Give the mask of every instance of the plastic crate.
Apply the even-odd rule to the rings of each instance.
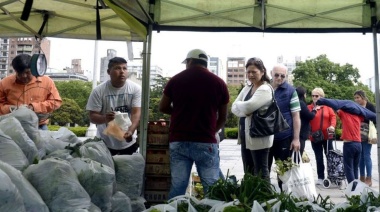
[[[170,176],[168,177],[154,177],[148,176],[146,177],[145,186],[145,190],[164,190],[169,191],[171,184],[171,180]]]
[[[149,122],[148,123],[148,133],[159,134],[168,134],[169,132],[169,121],[151,121]]]
[[[169,134],[148,134],[148,140],[147,144],[150,145],[169,145]]]
[[[146,162],[147,164],[152,163],[169,163],[170,161],[169,150],[165,149],[147,149],[146,156]]]
[[[146,164],[145,171],[146,174],[159,175],[169,175],[170,177],[170,165],[168,164]]]

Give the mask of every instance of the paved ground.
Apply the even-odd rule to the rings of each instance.
[[[242,178],[244,174],[240,150],[240,145],[237,145],[237,140],[233,139],[226,139],[220,143],[220,148],[221,166],[222,172],[226,175],[227,171],[229,170],[230,175],[235,175],[238,179]],[[340,190],[337,186],[332,186],[327,189],[322,186],[318,185],[316,187],[317,191],[324,197],[329,196],[334,203],[339,203],[345,201],[344,190]],[[377,154],[378,150],[378,145],[372,145],[372,152],[371,156],[373,165],[372,178],[372,186],[375,190],[379,190],[379,182],[378,163]],[[310,162],[313,168],[314,172],[315,180],[317,180],[317,175],[315,158],[314,153],[311,146],[310,141],[306,141],[306,145],[305,150],[310,158]],[[273,184],[277,184],[276,175],[274,169],[274,164],[271,171],[271,180]],[[337,141],[337,148],[343,151],[343,141]],[[327,177],[327,167],[325,170],[325,174]],[[324,160],[326,164],[326,157]]]

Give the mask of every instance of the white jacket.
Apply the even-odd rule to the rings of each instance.
[[[269,107],[272,102],[272,89],[270,85],[266,82],[258,88],[250,99],[246,101],[243,100],[251,90],[251,86],[245,86],[239,94],[232,106],[231,111],[234,114],[239,117],[246,117],[245,122],[245,128],[246,148],[252,150],[257,150],[266,148],[270,148],[273,144],[273,140],[274,136],[272,135],[264,137],[252,138],[249,134],[249,130],[251,123],[251,117],[253,112],[257,110],[265,110]]]

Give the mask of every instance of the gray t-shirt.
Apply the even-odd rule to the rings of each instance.
[[[132,107],[141,107],[141,87],[137,84],[129,80],[127,80],[124,86],[120,88],[116,88],[111,85],[110,79],[97,87],[93,90],[89,98],[86,106],[86,110],[89,111],[101,112],[103,114],[113,111],[119,111],[131,115]],[[104,136],[103,132],[106,127],[106,124],[98,124],[97,127],[97,136],[102,138],[105,142],[108,148],[112,149],[119,150],[127,148],[136,142],[136,132],[134,132],[133,138],[131,142],[121,141],[105,135]]]

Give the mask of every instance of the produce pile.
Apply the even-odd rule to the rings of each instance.
[[[55,211],[66,212],[81,211],[98,212],[102,211],[109,212],[128,212],[133,211],[140,212],[145,210],[145,199],[141,197],[145,162],[141,154],[112,156],[102,140],[95,138],[81,142],[68,128],[61,128],[57,131],[44,131],[38,130],[38,119],[34,112],[26,108],[21,107],[10,114],[0,116],[0,182],[0,211],[41,212]]]
[[[380,211],[380,198],[377,192],[367,187],[363,189],[360,195],[347,196],[347,201],[339,204],[335,204],[331,201],[329,196],[324,198],[320,194],[312,200],[297,198],[284,192],[276,191],[275,187],[266,180],[264,180],[259,177],[246,173],[240,183],[234,180],[233,176],[228,177],[228,173],[226,179],[219,179],[215,184],[210,187],[205,199],[199,200],[194,197],[186,195],[173,198],[166,204],[155,205],[144,211],[149,212],[239,212],[263,212],[267,211],[274,212],[282,211],[297,212],[309,212],[316,211],[320,212],[327,211],[336,212],[353,211],[357,212],[364,211]],[[283,173],[295,166],[290,159],[282,164],[275,163],[279,165],[278,171]]]

